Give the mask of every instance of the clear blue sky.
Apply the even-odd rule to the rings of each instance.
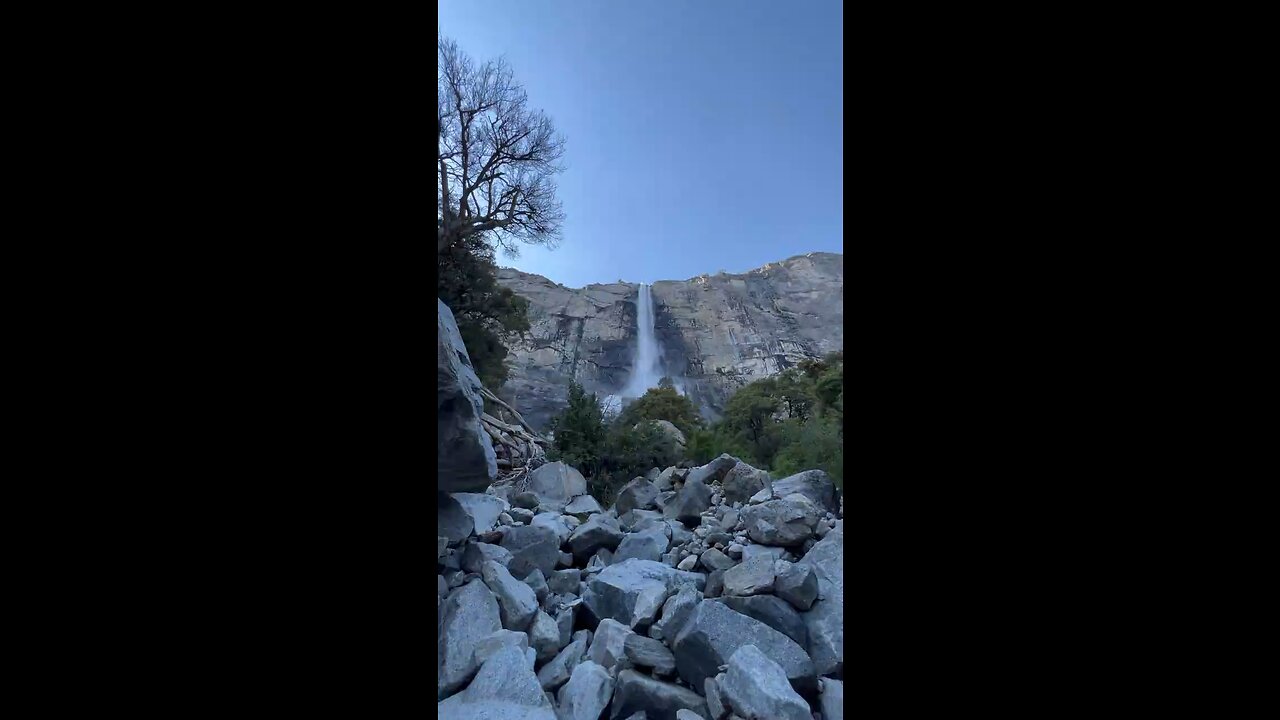
[[[544,109],[566,139],[565,172],[557,178],[566,217],[561,247],[554,251],[525,246],[517,260],[500,255],[497,263],[545,276],[572,288],[595,282],[676,280],[724,270],[733,274],[811,251],[843,252],[843,88],[842,2],[833,0],[439,0],[439,30],[479,62],[505,54],[533,107]]]

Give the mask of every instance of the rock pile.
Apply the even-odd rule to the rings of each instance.
[[[828,476],[814,469],[778,481],[726,454],[701,467],[656,469],[622,487],[615,505],[605,510],[587,493],[585,480],[574,468],[555,462],[532,470],[524,487],[492,486],[485,493],[441,494],[438,551],[438,693],[440,716],[596,720],[703,718],[709,720],[772,718],[835,720],[843,714],[843,502]]]

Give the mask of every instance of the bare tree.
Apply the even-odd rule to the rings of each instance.
[[[555,175],[564,169],[557,163],[564,153],[564,142],[543,111],[528,109],[526,91],[514,81],[510,67],[501,59],[476,65],[452,40],[438,38],[438,69],[438,253],[463,241],[484,238],[513,253],[520,242],[555,247],[564,215],[556,196]]]

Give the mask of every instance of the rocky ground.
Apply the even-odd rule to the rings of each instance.
[[[843,717],[843,500],[826,474],[813,469],[778,481],[726,454],[702,467],[655,469],[623,486],[613,507],[605,509],[589,494],[582,474],[561,463],[543,464],[517,485],[490,486],[483,492],[440,493],[438,552],[438,716],[487,720],[703,719],[830,720]]]

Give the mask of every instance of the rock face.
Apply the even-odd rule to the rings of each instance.
[[[683,281],[658,281],[651,286],[656,331],[664,373],[676,379],[708,420],[718,419],[731,392],[749,382],[778,373],[804,359],[843,349],[843,255],[830,253],[810,253],[767,265],[746,273],[703,275]],[[529,301],[529,339],[515,343],[508,357],[512,375],[500,392],[536,429],[545,430],[548,420],[566,406],[567,387],[573,379],[602,398],[617,393],[627,382],[637,340],[637,283],[592,284],[580,289],[569,289],[538,275],[503,268],[498,271],[498,282]]]
[[[437,490],[444,492],[481,492],[491,484],[497,473],[496,457],[491,440],[481,426],[480,418],[483,412],[483,403],[480,394],[481,384],[475,373],[451,311],[442,301],[438,300],[438,373],[437,377],[438,421]]]

